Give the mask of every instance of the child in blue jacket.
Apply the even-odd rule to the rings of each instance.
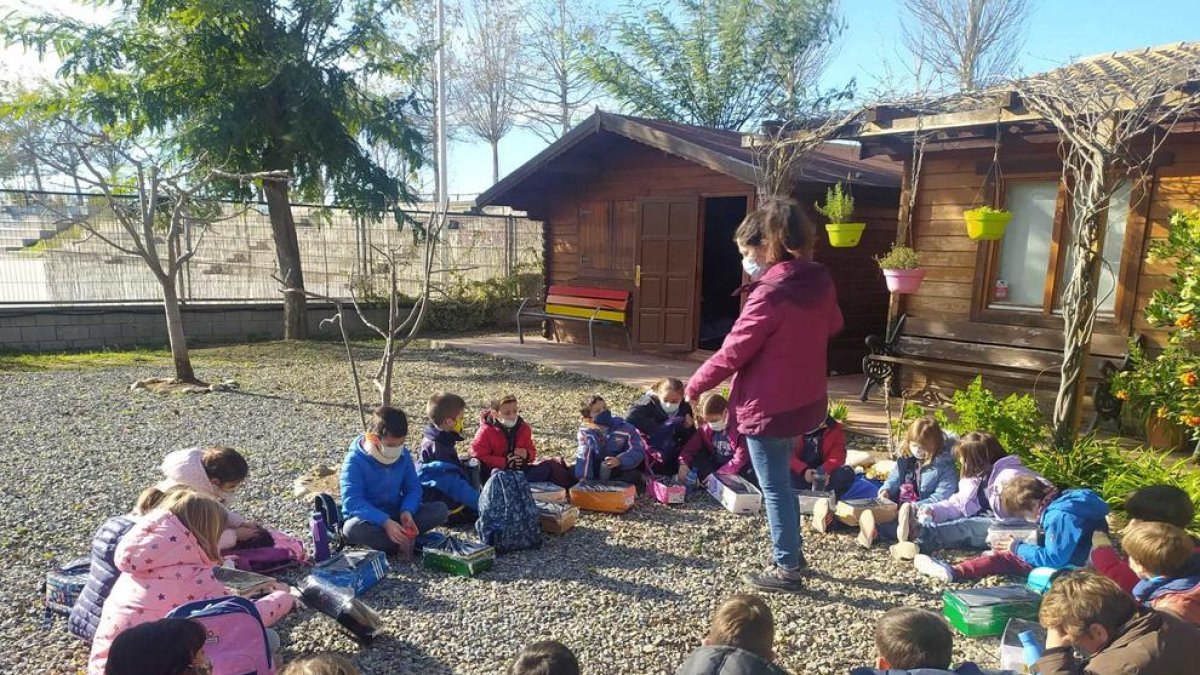
[[[1042,545],[1014,541],[1011,537],[993,543],[993,552],[952,565],[926,555],[918,555],[914,561],[917,571],[947,581],[967,581],[994,575],[1024,576],[1037,567],[1060,569],[1086,565],[1090,551],[1093,532],[1107,530],[1108,506],[1098,494],[1088,489],[1060,491],[1032,474],[1013,477],[1001,490],[1001,504],[1007,513],[1039,524],[1042,535]]]
[[[456,445],[465,439],[462,435],[466,403],[460,396],[449,393],[439,393],[431,397],[425,410],[428,420],[419,449],[418,477],[424,489],[424,500],[428,502],[439,501],[445,503],[449,511],[449,524],[460,524],[473,522],[478,514],[480,491],[463,460],[458,455]]]
[[[689,403],[684,400],[684,384],[676,378],[664,378],[653,385],[650,390],[635,402],[624,419],[642,433],[648,459],[647,464],[650,473],[667,476],[679,473],[680,455],[685,446],[696,433],[697,426],[693,411]]]
[[[581,480],[593,479],[622,481],[634,484],[640,492],[644,487],[644,476],[641,469],[647,451],[639,431],[620,417],[613,416],[602,397],[595,395],[582,404],[580,410],[582,421],[577,437],[579,447],[575,464],[575,476]]]
[[[351,442],[343,464],[340,479],[343,512],[346,520],[342,531],[348,543],[391,553],[398,552],[402,543],[446,522],[448,511],[444,503],[422,504],[422,488],[406,443],[408,423],[405,413],[397,408],[379,407],[374,414],[370,432],[358,436]]]

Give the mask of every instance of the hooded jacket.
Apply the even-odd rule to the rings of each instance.
[[[991,671],[982,669],[972,662],[966,662],[951,670],[932,668],[919,668],[910,670],[894,669],[879,669],[867,667],[862,667],[852,670],[850,675],[1016,675],[1011,671]]]
[[[1041,546],[1020,541],[1013,549],[1013,553],[1033,567],[1047,567],[1059,569],[1069,566],[1082,566],[1086,564],[1090,550],[1092,534],[1097,530],[1107,529],[1106,517],[1110,508],[1093,490],[1077,489],[1063,492],[1046,506],[1039,520],[1039,526],[1043,533],[1043,542]]]
[[[607,429],[591,425],[582,425],[577,433],[578,448],[575,465],[575,474],[578,479],[593,479],[597,477],[601,463],[606,457],[619,457],[622,470],[634,469],[644,462],[646,451],[643,439],[637,429],[620,417],[614,416],[611,424]]]
[[[1115,638],[1088,661],[1078,660],[1070,647],[1060,647],[1047,650],[1034,666],[1039,675],[1182,675],[1196,672],[1196,646],[1200,641],[1200,629],[1176,617],[1149,609],[1143,608],[1118,630]]]
[[[1138,601],[1160,611],[1169,612],[1195,625],[1200,625],[1200,554],[1194,554],[1189,562],[1173,577],[1160,577],[1143,580],[1134,587],[1133,594]]]
[[[706,646],[694,651],[676,672],[676,675],[786,675],[786,671],[751,652],[731,646]]]
[[[1093,548],[1089,556],[1089,562],[1096,571],[1117,583],[1123,590],[1132,594],[1134,588],[1141,580],[1128,564],[1116,551],[1112,545]],[[1200,544],[1196,546],[1195,553],[1200,554]]]
[[[727,473],[723,469],[736,461],[739,455],[746,453],[738,447],[739,439],[737,432],[729,426],[719,432],[715,431],[704,421],[700,421],[697,430],[682,448],[679,460],[684,464],[693,465],[697,456],[702,452],[710,453],[714,459],[714,464],[720,473]],[[746,464],[744,460],[735,470],[739,470]]]
[[[903,483],[913,480],[917,496],[916,506],[930,505],[948,499],[956,490],[958,479],[957,464],[950,449],[956,441],[956,437],[947,434],[943,451],[938,453],[928,464],[921,464],[913,457],[902,457],[898,459],[883,485],[893,500],[897,500]]]
[[[236,528],[246,523],[246,519],[230,509],[226,500],[228,495],[215,487],[206,473],[202,462],[203,450],[199,448],[190,448],[171,452],[164,459],[160,469],[166,477],[155,486],[163,493],[173,487],[182,485],[200,494],[214,498],[225,507],[228,523],[228,527],[222,535],[219,545],[221,550],[229,549],[236,545]]]
[[[162,618],[173,609],[185,603],[229,595],[213,573],[214,561],[209,559],[191,532],[171,513],[164,511],[152,511],[134,525],[118,545],[115,558],[116,567],[121,573],[104,605],[100,624],[94,637],[88,668],[89,675],[103,675],[111,643],[117,635],[131,627]],[[293,607],[293,597],[286,592],[276,591],[254,602],[264,622],[268,627],[284,616]]]
[[[660,398],[654,392],[647,392],[635,402],[624,419],[643,434],[649,452],[658,457],[659,461],[677,458],[685,444],[695,435],[695,426],[687,427],[684,422],[689,415],[695,419],[691,406],[685,401],[680,403],[678,408],[673,414],[668,414],[663,410]]]
[[[686,391],[688,400],[694,400],[732,376],[730,399],[731,421],[741,434],[780,437],[795,437],[815,429],[827,413],[827,346],[829,339],[841,330],[843,323],[832,278],[824,265],[807,260],[789,260],[772,265],[760,280],[747,285],[748,296],[738,318],[719,351],[707,360],[688,381]]]
[[[351,442],[343,463],[340,480],[343,513],[346,519],[358,518],[381,528],[393,515],[403,512],[415,514],[420,505],[422,497],[422,487],[417,475],[411,455],[407,450],[403,451],[400,458],[391,465],[383,464],[370,455],[364,446],[365,436],[361,434]]]
[[[843,425],[829,415],[822,427],[801,437],[797,443],[790,462],[790,470],[792,474],[803,476],[807,469],[820,467],[826,475],[830,475],[837,469],[845,465],[847,453]]]
[[[928,505],[932,512],[933,521],[939,523],[983,514],[989,511],[1002,521],[1013,517],[1004,511],[1001,504],[1000,493],[1004,485],[1017,476],[1024,475],[1032,475],[1046,483],[1045,479],[1023,465],[1019,457],[1011,455],[1000,459],[987,471],[986,485],[982,476],[969,478],[960,477],[957,491],[948,499]]]
[[[72,608],[68,621],[69,632],[84,641],[91,642],[101,619],[103,607],[120,574],[115,565],[116,550],[120,541],[136,523],[135,517],[131,515],[112,517],[100,527],[94,536],[91,550],[89,576],[85,585]]]
[[[462,504],[473,511],[478,511],[480,493],[469,480],[465,469],[457,454],[456,444],[465,439],[457,432],[444,430],[429,422],[424,430],[420,450],[420,462],[417,467],[417,474],[423,487],[438,491],[440,495],[426,491],[424,497],[425,501],[438,500],[446,502],[452,511]]]
[[[491,410],[481,413],[479,428],[471,444],[471,456],[478,459],[480,463],[494,471],[505,470],[508,466],[508,461],[518,447],[528,450],[527,464],[533,464],[536,459],[536,449],[533,441],[531,427],[523,418],[518,417],[516,425],[511,429],[504,426]]]

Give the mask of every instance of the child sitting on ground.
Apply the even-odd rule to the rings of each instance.
[[[460,396],[449,393],[438,393],[429,399],[426,409],[428,422],[424,430],[419,450],[418,476],[424,489],[423,498],[425,502],[439,501],[445,503],[449,511],[448,524],[460,524],[473,522],[477,516],[480,493],[479,477],[472,475],[457,452],[456,445],[463,440],[462,432],[466,403]]]
[[[383,551],[391,555],[408,548],[418,535],[446,522],[449,512],[444,502],[422,503],[422,487],[414,467],[412,458],[405,444],[408,433],[408,421],[404,411],[391,407],[379,407],[374,412],[369,431],[356,437],[351,443],[342,466],[340,481],[343,514],[346,520],[342,530],[347,543]]]
[[[946,581],[967,581],[995,575],[1024,576],[1037,567],[1059,569],[1086,564],[1093,532],[1107,527],[1106,518],[1109,508],[1102,498],[1090,489],[1078,489],[1061,492],[1035,476],[1026,475],[1013,478],[1001,491],[1001,504],[1007,513],[1039,524],[1044,534],[1044,544],[1040,546],[1024,542],[1016,542],[1010,537],[994,541],[992,553],[969,559],[953,566],[924,554],[916,556],[914,563],[917,570],[924,574]]]
[[[915,420],[907,429],[901,454],[878,493],[878,498],[897,504],[910,503],[921,506],[943,500],[953,495],[958,479],[958,471],[951,451],[957,439],[944,433],[936,421],[928,417]],[[860,546],[870,548],[880,533],[880,525],[884,526],[883,533],[885,537],[894,538],[896,533],[895,510],[889,513],[886,521],[877,521],[875,510],[867,509],[859,515],[857,523],[842,520],[847,526],[857,524],[860,530],[857,539]],[[820,501],[814,509],[812,521],[814,529],[824,533],[833,521],[826,502]]]
[[[824,422],[816,429],[802,436],[794,449],[790,467],[794,489],[812,490],[815,482],[819,477],[824,483],[824,490],[832,490],[840,500],[854,482],[856,476],[853,468],[845,465],[847,452],[843,425],[831,416],[827,416]]]
[[[911,560],[919,553],[929,554],[942,549],[986,549],[989,528],[993,525],[1011,519],[1000,502],[1000,491],[1011,479],[1023,475],[1038,476],[1022,464],[1019,457],[1009,455],[993,435],[981,432],[971,432],[960,438],[953,450],[961,468],[957,491],[949,498],[919,507],[908,503],[899,505],[896,534],[900,543],[891,547],[892,557],[901,560]]]
[[[1194,506],[1187,492],[1173,485],[1153,485],[1136,490],[1126,498],[1125,511],[1131,527],[1140,522],[1165,522],[1184,529],[1190,526],[1194,517]],[[1107,533],[1100,530],[1093,535],[1093,547],[1090,557],[1091,566],[1101,574],[1112,579],[1126,592],[1130,592],[1139,581],[1138,575],[1117,554]],[[1200,553],[1200,544],[1195,550]]]
[[[885,612],[876,625],[875,640],[878,655],[875,668],[862,667],[851,670],[851,675],[903,675],[910,672],[925,675],[984,675],[988,671],[983,671],[975,663],[967,662],[952,669],[953,636],[949,627],[942,617],[927,610],[911,607],[896,607]]]
[[[744,449],[738,447],[739,437],[729,419],[728,401],[723,396],[712,391],[701,397],[698,406],[701,419],[697,433],[693,434],[681,450],[677,477],[680,482],[685,481],[691,470],[695,469],[699,480],[703,481],[713,473],[737,473],[748,464],[748,455]]]
[[[1196,672],[1196,645],[1200,643],[1200,629],[1174,616],[1138,606],[1136,601],[1109,579],[1090,572],[1076,571],[1058,577],[1043,598],[1039,612],[1039,621],[1047,631],[1045,651],[1032,670],[1041,675],[1179,675]]]
[[[530,425],[521,417],[517,397],[511,393],[492,400],[490,409],[481,415],[479,428],[471,444],[471,456],[479,461],[482,466],[481,482],[486,482],[491,472],[509,469],[522,471],[529,482],[552,482],[562,487],[570,487],[573,483],[570,471],[561,459],[556,457],[538,462]]]
[[[578,451],[574,467],[576,478],[582,480],[620,481],[634,484],[640,493],[644,488],[644,476],[641,469],[645,456],[645,446],[640,433],[631,425],[611,413],[602,397],[594,395],[580,405],[581,425],[577,435]]]
[[[740,593],[731,597],[721,604],[714,613],[710,629],[700,648],[693,652],[678,670],[676,675],[717,675],[721,673],[738,673],[748,675],[783,675],[784,671],[773,663],[775,630],[772,610],[760,597]]]
[[[131,627],[163,617],[174,608],[189,602],[229,595],[224,586],[214,577],[213,569],[221,560],[218,542],[226,524],[226,510],[218,501],[194,492],[173,491],[158,508],[144,517],[120,540],[115,557],[116,567],[121,573],[104,605],[102,616],[93,641],[88,667],[89,675],[103,675],[111,646],[116,636]],[[275,590],[254,602],[265,625],[270,626],[287,614],[293,606],[293,599],[285,586],[276,585]]]
[[[676,378],[664,378],[655,383],[628,411],[626,421],[643,434],[647,451],[647,467],[650,472],[657,475],[673,476],[678,473],[681,450],[697,431],[692,408],[684,399],[684,384]]]
[[[204,651],[208,633],[203,624],[190,619],[176,618],[164,618],[132,627],[122,632],[113,639],[106,665],[106,672],[110,675],[180,675],[211,672],[211,663]]]
[[[558,641],[546,640],[527,645],[517,656],[508,671],[509,675],[580,675],[581,670],[577,659],[570,649]]]
[[[343,656],[332,654],[324,654],[291,662],[279,671],[279,675],[361,675],[361,671]]]
[[[1122,546],[1128,557],[1130,566],[1142,580],[1133,588],[1133,596],[1140,602],[1161,611],[1170,612],[1194,624],[1200,624],[1200,553],[1196,552],[1194,542],[1183,529],[1167,523],[1153,522],[1140,522],[1129,529],[1122,541]]]

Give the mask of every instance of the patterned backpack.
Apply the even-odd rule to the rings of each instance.
[[[43,628],[49,628],[53,614],[68,616],[88,581],[91,563],[90,558],[81,558],[72,561],[48,573],[42,585],[44,604]]]
[[[539,522],[539,512],[524,474],[519,471],[507,470],[494,472],[484,487],[479,502],[479,514],[476,523],[476,530],[482,542],[495,548],[498,553],[536,548],[542,545],[543,535]]]
[[[236,596],[226,596],[184,604],[171,611],[167,617],[193,619],[203,625],[207,633],[204,651],[211,663],[213,675],[274,675],[276,671],[267,632],[257,609],[252,601]]]

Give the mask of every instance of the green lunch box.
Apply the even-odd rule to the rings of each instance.
[[[964,636],[990,636],[1002,634],[1008,621],[1013,618],[1036,620],[1041,597],[1024,586],[1011,585],[997,587],[956,590],[946,590],[943,594],[944,615],[951,625]]]
[[[424,545],[422,553],[422,564],[427,569],[445,572],[458,576],[471,577],[492,568],[495,560],[495,552],[493,547],[478,543],[464,541],[451,536],[442,535],[440,540]]]

